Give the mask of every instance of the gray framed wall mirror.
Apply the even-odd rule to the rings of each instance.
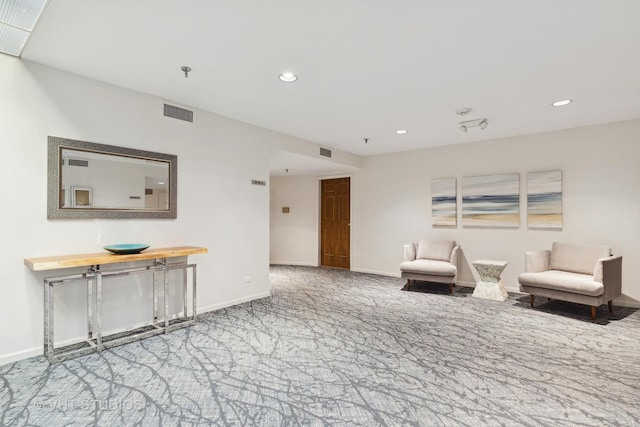
[[[135,149],[48,136],[48,219],[89,219],[104,218],[177,219],[177,156]]]

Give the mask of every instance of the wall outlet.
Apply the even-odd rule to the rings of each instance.
[[[251,276],[244,276],[243,279],[243,283],[250,283],[252,280]]]

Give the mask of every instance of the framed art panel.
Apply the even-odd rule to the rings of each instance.
[[[527,174],[527,220],[529,229],[530,228],[562,229],[563,225],[562,204],[562,171],[546,171],[544,172],[532,172]]]
[[[443,226],[455,227],[457,224],[457,203],[456,178],[444,178],[442,179],[434,179],[431,186],[432,198],[432,225],[436,227]]]
[[[503,174],[501,175],[492,175],[462,178],[462,226],[493,227],[519,227],[519,174]]]

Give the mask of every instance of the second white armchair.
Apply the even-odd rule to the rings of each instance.
[[[404,245],[404,261],[400,264],[401,277],[407,279],[407,289],[410,289],[412,282],[417,280],[421,281],[441,283],[449,284],[449,293],[453,294],[453,288],[457,280],[458,264],[458,252],[459,248],[454,241],[445,240],[433,241],[422,239],[417,243],[412,243]]]

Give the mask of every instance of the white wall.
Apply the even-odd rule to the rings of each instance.
[[[510,262],[501,277],[510,292],[518,289],[517,275],[524,270],[524,251],[549,248],[553,241],[610,245],[615,254],[623,255],[623,297],[616,302],[636,306],[640,300],[640,263],[640,246],[637,242],[640,235],[640,169],[637,162],[640,157],[640,120],[630,121],[548,133],[369,157],[364,158],[360,170],[353,173],[351,183],[351,270],[398,276],[403,244],[421,238],[454,239],[461,245],[464,255],[460,281],[470,285],[475,284],[475,273],[469,262],[481,258],[503,259]],[[463,177],[468,176],[503,173],[520,173],[520,225],[519,229],[465,228],[461,226],[461,203],[460,182]],[[526,172],[561,169],[563,176],[563,230],[528,230],[526,222]],[[455,176],[458,180],[458,226],[454,228],[432,228],[431,223],[431,179]],[[297,183],[272,181],[271,198],[279,200],[286,196],[300,204],[305,200],[291,197],[304,191],[314,191],[303,210],[312,212],[317,218],[317,187],[311,186],[309,176]],[[302,250],[299,246],[307,239],[290,234],[289,240],[272,241],[271,250],[282,260],[294,260],[294,251],[317,254],[317,241],[307,240],[313,248]],[[297,220],[310,228],[299,232],[303,236],[317,235],[318,223],[310,218]],[[295,185],[299,190],[291,195],[287,194]]]
[[[43,335],[43,277],[52,273],[34,273],[23,265],[23,258],[100,251],[103,245],[121,242],[142,242],[157,247],[195,245],[209,248],[209,254],[192,256],[190,260],[198,264],[198,302],[201,310],[209,310],[268,295],[269,235],[269,187],[251,185],[251,179],[268,181],[270,151],[277,145],[310,147],[308,142],[200,111],[195,125],[165,118],[160,113],[161,101],[154,97],[83,78],[0,54],[0,174],[2,207],[0,214],[1,239],[0,260],[0,364],[42,352]],[[47,220],[47,139],[49,135],[178,155],[178,218],[174,220]],[[56,340],[70,339],[86,333],[84,289],[71,285],[56,294]],[[137,303],[149,299],[150,288],[136,278],[134,289],[125,292],[117,286],[105,286],[105,303],[115,310],[124,327],[136,318]],[[252,277],[251,283],[242,283],[245,276]]]
[[[319,244],[318,223],[319,219],[318,178],[311,176],[295,176],[287,177],[272,176],[270,180],[270,263],[275,264],[306,265],[317,266],[319,259]],[[290,207],[290,213],[282,213],[282,207]]]

